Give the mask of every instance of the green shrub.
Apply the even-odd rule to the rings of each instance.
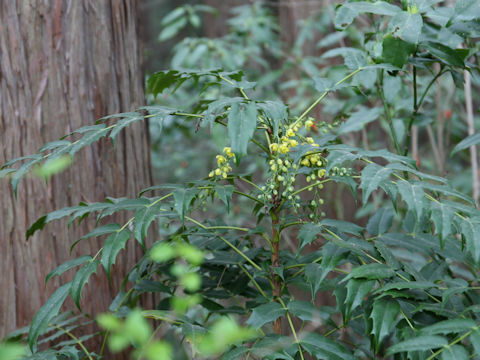
[[[434,82],[448,73],[462,87],[463,71],[479,70],[472,62],[478,47],[456,48],[479,36],[479,7],[475,1],[458,1],[454,8],[434,6],[439,1],[416,1],[397,5],[381,2],[348,2],[336,9],[335,26],[347,32],[355,18],[366,13],[375,33],[364,33],[359,46],[332,49],[323,54],[323,60],[342,55],[346,65],[329,67],[325,78],[315,74],[308,87],[317,91],[317,97],[300,111],[301,100],[292,108],[278,100],[254,99],[255,82],[246,81],[242,72],[218,70],[172,70],[155,73],[148,78],[148,90],[154,96],[183,85],[204,94],[214,89],[218,98],[197,100],[189,109],[152,104],[130,113],[112,115],[73,133],[73,140],[53,143],[17,168],[12,167],[25,159],[12,160],[1,169],[2,176],[11,175],[15,190],[20,178],[35,165],[40,165],[40,174],[53,174],[57,168],[55,161],[107,136],[114,139],[121,130],[135,122],[150,119],[160,122],[173,119],[201,126],[205,133],[223,133],[229,143],[217,153],[215,163],[201,179],[171,185],[163,184],[142,190],[136,199],[108,199],[104,202],[74,206],[43,216],[27,230],[29,236],[49,222],[67,216],[71,222],[95,214],[99,219],[120,211],[134,214],[125,224],[107,224],[96,228],[82,238],[102,236],[103,246],[99,253],[72,260],[50,273],[48,279],[76,267],[74,280],[60,287],[33,319],[27,338],[32,354],[29,358],[96,358],[104,349],[86,349],[79,338],[68,332],[74,341],[41,352],[37,351],[37,338],[53,331],[65,333],[65,325],[73,323],[68,315],[58,315],[61,305],[70,294],[78,307],[84,285],[100,266],[108,273],[127,241],[137,240],[146,253],[130,272],[108,314],[95,314],[110,349],[117,352],[133,345],[133,356],[140,359],[205,358],[305,359],[308,355],[318,359],[451,359],[473,358],[480,352],[480,333],[478,321],[480,242],[480,214],[472,197],[454,189],[446,178],[420,171],[409,153],[412,127],[429,124],[426,102]],[[328,192],[337,186],[348,186],[367,220],[354,223],[341,218],[328,218]],[[374,122],[382,126],[393,151],[381,148],[373,150],[349,145],[344,139]],[[311,115],[313,109],[335,91],[342,103],[329,103],[337,112],[331,121],[320,121]],[[138,309],[140,295],[152,291],[161,297],[154,309]],[[151,246],[144,239],[153,223],[161,224],[161,231]],[[336,306],[318,305],[318,294],[330,294]],[[455,153],[478,142],[476,137],[456,145]],[[246,209],[247,217],[236,216],[234,208]],[[105,119],[117,119],[111,127],[104,124]]]

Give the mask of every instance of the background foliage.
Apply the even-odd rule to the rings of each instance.
[[[12,160],[1,168],[0,176],[9,178],[16,191],[22,177],[31,171],[47,178],[62,169],[81,148],[108,136],[113,139],[132,123],[148,120],[152,127],[154,160],[158,185],[141,191],[137,199],[109,198],[101,203],[83,203],[42,216],[27,232],[27,237],[58,218],[69,217],[71,224],[95,215],[99,226],[77,241],[96,236],[103,245],[101,252],[74,259],[53,270],[46,280],[75,268],[74,280],[61,286],[39,312],[28,329],[18,330],[0,350],[14,359],[22,349],[11,342],[27,337],[29,359],[92,359],[103,355],[103,349],[87,349],[82,343],[91,336],[102,336],[113,352],[133,347],[132,357],[151,359],[189,358],[328,359],[475,359],[480,351],[478,274],[480,255],[477,158],[473,148],[480,140],[472,131],[478,122],[469,109],[476,108],[471,92],[478,84],[478,47],[480,7],[475,0],[449,2],[424,0],[397,2],[352,1],[320,8],[297,25],[295,43],[286,43],[275,5],[258,1],[232,9],[225,36],[214,38],[191,36],[180,40],[181,34],[202,27],[202,18],[216,10],[199,4],[177,8],[163,18],[159,41],[177,39],[169,70],[153,73],[147,79],[149,104],[133,112],[109,116],[58,141],[42,146],[36,155]],[[100,334],[75,335],[76,330],[92,319],[81,314],[82,289],[92,275],[115,276],[113,265],[128,241],[137,241],[146,253],[128,275],[108,314],[93,314],[101,329]],[[125,224],[108,223],[108,216],[119,211],[132,214]],[[139,309],[140,297],[154,293],[155,309]],[[59,313],[66,297],[71,296],[78,307],[74,313]],[[41,346],[66,334],[68,338],[48,348]],[[148,241],[147,232],[158,224],[153,244]]]

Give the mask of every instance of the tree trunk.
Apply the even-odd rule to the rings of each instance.
[[[42,144],[55,140],[75,129],[91,124],[102,115],[131,110],[144,103],[143,77],[141,73],[137,35],[137,2],[117,0],[74,1],[58,0],[29,0],[25,1],[0,1],[0,165],[12,158],[35,153]],[[62,207],[76,205],[81,201],[104,201],[107,195],[112,197],[133,196],[142,188],[151,184],[149,165],[148,130],[145,122],[122,131],[114,148],[112,141],[103,140],[78,153],[70,169],[52,178],[47,184],[40,179],[29,177],[19,184],[17,200],[7,180],[0,183],[0,338],[12,330],[29,324],[35,313],[57,287],[71,279],[71,274],[55,279],[45,288],[44,283],[45,276],[58,265],[78,255],[95,254],[100,247],[98,238],[79,243],[73,255],[69,253],[70,244],[94,227],[94,220],[67,228],[65,221],[53,222],[27,242],[25,235],[27,227],[43,214]],[[93,276],[83,293],[85,312],[97,314],[107,309],[118,288],[119,278],[112,284],[107,281],[105,273],[100,269],[97,276]],[[112,271],[125,273],[141,253],[131,240]],[[112,221],[120,222],[126,220],[118,217]]]

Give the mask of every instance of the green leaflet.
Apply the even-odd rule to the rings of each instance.
[[[471,147],[477,145],[480,141],[480,133],[476,133],[476,134],[471,135],[459,142],[454,148],[451,153],[451,156],[460,151]]]
[[[257,119],[257,110],[255,104],[251,102],[247,103],[233,103],[228,114],[228,122],[227,127],[228,135],[231,145],[232,151],[240,156],[247,153],[247,146],[253,135],[256,127]]]
[[[385,167],[380,166],[374,163],[371,163],[365,167],[362,171],[360,187],[362,190],[362,200],[363,204],[366,204],[371,193],[378,188],[381,183],[389,179],[392,172],[392,169]]]
[[[395,273],[391,268],[383,264],[373,263],[375,264],[369,264],[358,266],[352,269],[352,271],[340,282],[344,282],[352,278],[357,279],[357,278],[372,279],[372,280],[377,279],[384,279],[392,277]]]
[[[399,68],[401,68],[407,63],[410,56],[415,50],[415,46],[402,40],[403,39],[396,38],[391,35],[384,36],[383,45],[383,49],[382,56],[384,61],[393,65]]]
[[[400,307],[398,301],[392,300],[381,299],[374,302],[370,316],[373,324],[372,329],[372,334],[374,335],[374,339],[376,352],[380,349],[380,346],[384,338],[389,335],[393,324],[395,321],[397,316],[400,312]]]
[[[71,282],[68,282],[57,289],[42,307],[38,311],[34,317],[31,323],[27,339],[30,349],[35,352],[37,348],[36,342],[38,338],[43,332],[47,327],[49,323],[59,312],[61,307],[69,293],[71,285]]]
[[[425,200],[423,188],[418,184],[409,182],[402,180],[397,183],[398,190],[404,201],[406,202],[409,209],[414,211],[418,222],[421,219],[425,205]]]
[[[453,319],[441,321],[435,324],[425,327],[420,330],[421,333],[427,335],[448,334],[455,333],[459,333],[476,328],[478,324],[474,320],[470,319]]]
[[[92,274],[96,273],[98,266],[98,260],[94,260],[89,262],[84,266],[77,271],[72,282],[71,281],[70,293],[76,305],[80,310],[80,305],[81,293],[83,288],[89,279]]]
[[[45,285],[52,277],[57,276],[59,276],[65,272],[92,259],[93,258],[89,255],[85,255],[75,259],[70,260],[64,263],[59,266],[54,270],[47,275],[45,279]]]
[[[161,202],[154,205],[150,205],[140,209],[135,213],[134,226],[134,236],[137,241],[144,247],[144,240],[147,234],[149,226],[161,210]]]
[[[389,208],[383,207],[378,210],[375,213],[369,220],[366,228],[369,233],[374,236],[377,236],[387,232],[390,228],[392,226],[392,222],[394,213],[392,208],[388,207]]]
[[[66,207],[52,212],[39,218],[27,229],[26,236],[27,240],[38,230],[42,230],[46,224],[54,220],[60,219],[64,217],[69,216],[75,212],[84,209],[86,210],[90,207],[78,206],[74,206],[72,207]]]
[[[370,109],[364,108],[352,114],[348,120],[340,126],[338,130],[338,134],[342,134],[361,130],[367,124],[377,119],[383,111],[380,107],[375,107]]]
[[[111,223],[113,224],[108,224],[95,228],[94,230],[83,236],[79,239],[84,239],[92,237],[95,237],[107,234],[118,231],[120,229],[120,225],[115,223]]]
[[[447,348],[442,351],[441,356],[441,360],[466,360],[470,359],[470,357],[467,351],[463,346],[455,344],[455,345],[447,347]]]
[[[417,44],[420,36],[423,25],[423,21],[422,16],[418,13],[413,14],[408,11],[402,11],[394,16],[389,23],[389,30],[394,36],[398,37],[407,42],[413,44]]]
[[[98,127],[91,131],[86,132],[84,136],[77,141],[73,142],[68,153],[72,156],[77,152],[84,147],[89,145],[107,135],[110,130],[104,125],[102,124],[94,126]],[[58,155],[63,155],[62,153]]]
[[[332,228],[338,232],[342,233],[346,233],[354,235],[360,236],[364,228],[354,223],[348,221],[332,219],[323,219],[320,223],[321,226],[326,226],[324,227]]]
[[[320,359],[337,360],[352,360],[356,359],[353,355],[338,342],[329,339],[323,336],[313,332],[309,332],[305,337],[301,339],[301,343],[304,348],[311,354],[315,356]]]
[[[215,120],[220,114],[224,112],[225,109],[235,103],[243,102],[245,100],[239,96],[234,98],[224,98],[214,101],[209,104],[206,112],[205,113],[205,121],[211,125],[212,125]]]
[[[316,239],[318,234],[320,234],[322,230],[322,226],[318,224],[308,223],[301,225],[300,230],[298,234],[298,237],[300,240],[299,248],[298,252],[300,252],[306,245],[310,244]]]
[[[104,241],[103,247],[101,261],[102,266],[104,267],[107,273],[108,277],[110,277],[110,270],[111,266],[115,263],[117,255],[121,250],[125,248],[126,243],[130,236],[131,232],[127,229],[123,229],[112,234]]]
[[[435,226],[435,230],[436,234],[440,237],[441,244],[442,249],[444,245],[444,241],[452,232],[452,227],[454,212],[450,207],[442,203],[435,203],[432,210],[431,214],[431,218]]]
[[[18,184],[23,177],[25,175],[29,172],[34,165],[38,164],[43,160],[43,156],[39,154],[35,154],[32,159],[22,164],[14,173],[11,179],[11,184],[13,188],[15,197],[17,197],[17,190]]]
[[[215,191],[218,195],[221,201],[225,204],[227,208],[227,212],[231,211],[230,210],[230,201],[232,197],[235,187],[232,185],[215,185],[214,190],[215,188]]]
[[[178,189],[173,192],[173,194],[175,201],[174,207],[183,224],[185,214],[189,209],[193,198],[195,197],[198,190],[193,188],[188,188],[184,189]]]
[[[370,13],[380,15],[393,16],[402,11],[399,7],[392,5],[385,1],[379,1],[373,2],[361,1],[359,2],[347,3],[343,5],[336,10],[335,18],[334,22],[337,29],[344,29],[349,26],[358,15],[364,13]]]
[[[267,101],[263,102],[256,102],[257,107],[264,115],[268,119],[269,119],[273,129],[274,136],[278,135],[279,124],[283,123],[288,118],[287,111],[287,107],[283,103],[276,101]]]
[[[461,232],[464,237],[466,241],[466,247],[472,256],[477,265],[480,261],[480,230],[479,232],[480,224],[480,219],[476,218],[472,219],[466,218],[461,221]]]
[[[446,338],[438,336],[426,335],[422,336],[417,336],[413,338],[400,342],[390,347],[387,351],[387,355],[390,355],[401,352],[422,351],[433,349],[440,348],[448,344],[448,342]]]
[[[288,303],[287,308],[289,313],[295,316],[304,321],[311,321],[318,317],[318,311],[316,307],[310,302],[298,300],[295,300]]]
[[[364,280],[350,279],[347,284],[346,288],[347,290],[347,294],[345,300],[345,308],[344,321],[349,321],[352,311],[361,305],[364,301],[364,299],[367,295],[374,287],[375,281],[371,280]]]
[[[248,325],[254,328],[259,328],[267,323],[272,322],[276,320],[280,317],[285,315],[286,311],[278,302],[272,302],[267,304],[261,305],[258,307],[254,308],[247,322]]]

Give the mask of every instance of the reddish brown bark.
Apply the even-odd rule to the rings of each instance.
[[[93,124],[96,119],[107,114],[131,110],[144,103],[143,77],[140,71],[139,51],[137,41],[137,1],[105,0],[90,1],[30,0],[28,1],[0,1],[0,164],[15,157],[35,153],[40,146],[84,125]],[[68,275],[54,280],[45,288],[44,281],[46,274],[65,261],[79,255],[95,253],[99,247],[100,239],[81,242],[73,255],[68,254],[70,245],[94,226],[94,221],[87,221],[80,226],[67,227],[64,221],[55,222],[26,242],[25,231],[39,216],[56,209],[77,204],[81,201],[103,201],[107,195],[112,197],[133,196],[142,188],[150,184],[148,134],[146,123],[139,123],[120,134],[115,149],[111,141],[102,141],[76,154],[73,166],[64,173],[54,176],[48,184],[30,176],[20,183],[16,200],[7,181],[0,180],[0,338],[13,329],[27,325],[35,313],[56,287],[70,279]],[[118,283],[109,284],[102,269],[84,289],[85,311],[95,313],[105,310],[118,289]],[[122,253],[114,271],[123,272],[139,257],[140,252],[132,241]]]

